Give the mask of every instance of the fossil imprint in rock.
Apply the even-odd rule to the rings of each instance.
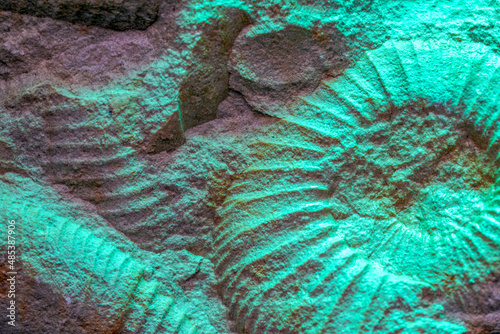
[[[496,185],[498,127],[497,88],[500,80],[500,58],[482,45],[442,41],[430,42],[417,41],[388,43],[376,50],[366,52],[356,64],[334,79],[323,80],[312,94],[294,98],[285,110],[268,113],[279,119],[251,144],[257,162],[235,177],[218,212],[219,219],[212,232],[214,239],[210,256],[218,276],[219,290],[239,333],[318,333],[397,332],[457,333],[466,332],[459,320],[446,317],[441,301],[432,297],[436,294],[454,302],[459,312],[469,313],[470,292],[465,286],[468,281],[480,281],[500,265],[500,229]],[[142,216],[160,226],[169,216],[160,210],[170,208],[169,193],[157,191],[168,185],[156,168],[149,172],[147,162],[120,141],[120,134],[109,136],[100,123],[90,124],[84,113],[53,114],[44,108],[43,119],[63,118],[61,127],[40,130],[48,141],[46,177],[50,182],[75,187],[71,195],[95,204],[99,215],[107,220],[104,234],[95,233],[94,226],[75,213],[65,213],[59,206],[41,207],[40,194],[20,191],[29,180],[6,177],[5,208],[10,205],[7,193],[21,189],[14,199],[22,220],[33,222],[25,228],[28,264],[52,285],[61,284],[59,292],[80,291],[71,287],[89,284],[90,302],[83,293],[74,300],[86,306],[104,303],[103,310],[96,306],[95,313],[107,316],[103,332],[116,329],[152,333],[222,333],[210,323],[211,308],[200,310],[170,276],[167,265],[159,270],[165,258],[138,248],[160,243],[163,236],[149,225],[136,224]],[[117,238],[110,225],[134,241]],[[54,274],[50,269],[61,263],[70,265]],[[54,98],[71,100],[68,96],[54,91]],[[72,218],[62,219],[59,212]],[[26,197],[32,200],[26,208]]]
[[[193,334],[225,332],[223,328],[215,328],[208,320],[211,316],[191,302],[173,279],[168,264],[168,258],[176,258],[170,254],[161,256],[141,249],[109,228],[102,218],[89,215],[74,206],[63,202],[52,188],[40,186],[28,178],[9,173],[1,176],[0,204],[5,208],[5,214],[19,222],[17,255],[21,254],[28,271],[36,273],[36,281],[50,282],[54,291],[64,296],[66,303],[60,310],[68,309],[72,315],[84,329],[67,327],[60,323],[57,328],[35,328],[36,332],[86,333],[90,327],[94,333],[185,333]],[[27,294],[26,290],[18,287],[18,293]],[[22,297],[17,297],[18,304],[23,305]],[[36,298],[34,303],[41,303]]]
[[[456,303],[461,312],[469,312],[460,286],[483,277],[498,267],[500,258],[500,211],[496,186],[498,143],[498,93],[500,58],[481,45],[441,41],[429,42],[414,40],[406,42],[388,42],[378,49],[366,52],[355,65],[336,78],[322,81],[312,94],[295,98],[282,112],[272,112],[281,120],[270,128],[267,135],[252,142],[259,160],[236,178],[218,212],[221,220],[214,233],[213,259],[219,279],[220,291],[242,333],[298,333],[419,332],[460,333],[465,329],[442,315],[442,306],[423,297],[431,291],[438,291]]]

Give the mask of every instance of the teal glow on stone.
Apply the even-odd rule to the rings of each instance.
[[[224,218],[217,230],[215,260],[226,304],[233,305],[232,316],[241,320],[240,326],[253,333],[292,332],[308,333],[331,332],[354,333],[365,327],[382,332],[426,332],[457,333],[466,331],[463,327],[441,317],[443,306],[420,299],[430,289],[451,295],[462,283],[483,277],[500,262],[499,221],[497,214],[496,163],[498,130],[496,120],[497,78],[500,59],[482,45],[443,41],[429,42],[416,41],[387,43],[381,48],[368,52],[340,77],[323,81],[312,94],[300,97],[276,114],[281,120],[267,130],[265,139],[254,142],[258,162],[249,168],[233,183],[228,196],[219,213]]]
[[[19,220],[23,245],[22,259],[27,271],[81,311],[79,318],[103,320],[103,332],[127,332],[200,334],[243,333],[466,333],[467,317],[499,309],[481,289],[500,271],[500,207],[498,183],[500,58],[497,45],[496,10],[491,1],[414,2],[328,1],[328,5],[309,0],[256,2],[195,0],[183,2],[172,26],[167,24],[155,33],[166,50],[151,63],[135,69],[94,89],[37,82],[14,98],[14,106],[3,109],[0,148],[0,206],[9,219]],[[240,99],[224,100],[238,111],[224,118],[219,104],[229,92]],[[63,66],[51,75],[63,78],[72,73]]]

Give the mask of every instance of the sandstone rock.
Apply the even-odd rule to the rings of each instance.
[[[201,23],[206,28],[201,28],[203,32],[193,50],[193,58],[187,70],[187,78],[183,80],[179,92],[180,106],[182,121],[185,130],[214,119],[216,115],[218,105],[227,97],[229,76],[227,66],[228,54],[233,46],[234,41],[242,29],[249,24],[249,17],[245,11],[235,8],[220,9],[220,14],[212,18],[213,22]]]
[[[496,333],[500,322],[498,309],[500,302],[500,280],[497,273],[492,273],[479,281],[471,279],[467,284],[453,292],[451,299],[444,300],[447,310],[456,316],[462,318],[467,323],[470,333],[476,334],[483,333]],[[442,295],[438,297],[444,299]]]
[[[19,321],[24,332],[41,333],[141,332],[178,333],[464,333],[491,333],[500,329],[498,318],[499,227],[497,183],[498,155],[498,52],[497,5],[485,0],[363,2],[359,1],[207,1],[159,1],[157,21],[145,30],[119,31],[4,11],[0,15],[0,209],[21,222]],[[111,22],[124,13],[118,10],[94,22]],[[0,307],[6,306],[6,283],[0,281]],[[142,2],[124,2],[122,7],[134,12]],[[8,269],[2,252],[0,270]],[[60,7],[60,13],[70,13],[74,8]],[[0,332],[11,333],[2,322]]]
[[[36,293],[44,286],[50,286],[54,296],[47,307],[51,313],[61,311],[67,315],[66,321],[58,322],[56,330],[71,330],[76,327],[76,332],[88,332],[88,328],[97,333],[119,332],[124,333],[160,331],[166,333],[229,333],[227,325],[224,321],[225,309],[216,298],[212,266],[201,266],[203,259],[186,252],[167,252],[160,255],[143,251],[119,234],[111,230],[103,220],[92,213],[83,211],[72,204],[61,201],[56,193],[35,183],[28,178],[22,178],[7,173],[2,178],[2,206],[9,209],[5,214],[16,223],[17,255],[19,262],[14,265],[20,272],[17,278],[23,281],[24,285],[17,285],[19,289],[26,287],[25,291],[18,290],[18,315],[18,328],[39,331],[48,326],[42,323],[38,326],[27,321],[34,318],[35,308],[28,304],[47,301],[50,297],[50,291],[44,291],[41,297]],[[212,299],[208,302],[198,301],[194,296]],[[198,276],[197,284],[185,285]],[[2,239],[2,247],[6,247],[7,241]]]
[[[158,153],[165,150],[170,151],[180,146],[184,141],[184,132],[193,127],[215,119],[218,105],[228,96],[228,72],[227,68],[228,54],[238,33],[249,23],[249,19],[245,11],[235,8],[222,8],[207,22],[200,23],[202,34],[192,50],[192,54],[185,78],[181,82],[178,93],[178,107],[179,113],[174,115],[150,140],[146,149],[148,153]]]
[[[470,280],[479,280],[495,269],[499,259],[497,199],[495,187],[498,165],[498,124],[495,119],[499,91],[495,87],[499,57],[481,44],[464,44],[447,41],[429,42],[416,41],[387,43],[382,47],[365,53],[355,65],[336,78],[323,80],[311,94],[297,97],[281,112],[280,121],[269,127],[266,135],[255,140],[257,161],[243,172],[232,184],[219,211],[221,222],[216,229],[214,261],[221,291],[240,332],[271,333],[281,331],[291,333],[322,332],[352,333],[360,330],[393,332],[406,330],[462,334],[466,329],[454,321],[447,321],[441,313],[438,300],[420,300],[429,286],[447,296]],[[404,319],[387,307],[396,301],[407,311]],[[364,308],[375,300],[378,306]]]
[[[164,126],[158,131],[153,135],[146,147],[146,153],[159,153],[165,151],[172,151],[176,149],[185,143],[184,129],[183,124],[181,120],[180,112],[178,113],[173,113],[171,117],[166,121]]]
[[[232,50],[230,58],[231,84],[232,88],[243,93],[248,102],[256,109],[273,114],[279,114],[279,108],[284,106],[286,100],[297,94],[313,89],[317,86],[324,75],[336,76],[348,65],[348,59],[345,54],[346,48],[342,36],[335,27],[302,26],[295,24],[258,25],[248,28],[238,37]]]
[[[176,14],[167,12],[151,28],[144,31],[131,30],[119,32],[94,26],[87,27],[47,18],[39,18],[0,10],[0,70],[1,74],[0,83],[7,95],[15,95],[19,90],[41,82],[51,81],[67,88],[74,87],[102,88],[113,81],[153,62],[163,51],[160,46],[171,38],[170,28],[165,32],[166,21]]]
[[[42,0],[34,3],[27,0],[2,0],[0,3],[0,9],[31,15],[43,17],[48,17],[86,25],[94,25],[116,30],[139,29],[146,29],[157,19],[159,2],[158,0],[148,1],[133,1],[127,0],[123,1],[111,0],[89,1],[91,0]]]

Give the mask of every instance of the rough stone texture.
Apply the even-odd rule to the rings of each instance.
[[[87,25],[93,25],[116,30],[138,29],[143,30],[150,26],[158,17],[159,0],[126,0],[122,1],[116,0],[41,0],[37,1],[21,0],[0,0],[0,9],[14,12],[42,17],[50,17],[56,19]]]
[[[158,254],[143,251],[107,226],[106,222],[91,212],[86,212],[72,205],[64,204],[53,190],[35,183],[30,179],[7,173],[2,178],[2,199],[10,201],[1,205],[8,210],[4,213],[16,221],[25,223],[18,230],[18,243],[26,269],[21,277],[25,281],[48,282],[66,301],[67,307],[54,305],[74,314],[70,319],[81,324],[87,332],[90,328],[97,333],[120,332],[149,332],[224,333],[229,331],[217,318],[224,315],[224,308],[217,299],[212,266],[202,258],[184,251],[176,252],[168,251]],[[19,312],[27,314],[28,305],[37,301],[36,295],[19,298],[25,306]],[[35,325],[28,323],[27,328]]]
[[[429,43],[417,40],[408,42],[388,42],[382,47],[367,53],[339,77],[325,80],[309,95],[300,97],[283,112],[280,122],[269,128],[266,136],[252,144],[258,149],[258,162],[246,169],[232,185],[219,213],[223,220],[216,230],[215,248],[216,272],[221,278],[222,293],[241,332],[355,332],[364,327],[383,332],[397,332],[409,327],[407,317],[417,318],[412,331],[457,333],[465,330],[444,320],[434,305],[418,300],[431,283],[433,289],[449,293],[469,280],[478,280],[494,269],[500,260],[495,180],[498,167],[498,129],[495,117],[498,91],[489,84],[496,81],[498,57],[482,45],[441,42]],[[387,308],[383,318],[368,306],[373,300]],[[404,318],[389,307],[399,302],[406,310]],[[400,286],[402,277],[412,280]],[[483,73],[489,73],[490,80],[484,80]]]
[[[184,143],[183,133],[193,127],[215,119],[218,105],[227,97],[229,75],[227,69],[228,54],[237,35],[250,22],[246,12],[236,8],[221,8],[215,17],[211,17],[208,22],[202,22],[201,34],[193,48],[190,64],[187,68],[186,76],[181,83],[179,89],[179,113],[166,123],[164,127],[151,139],[147,149],[147,153],[158,153],[165,150],[170,151]]]
[[[15,219],[18,225],[18,329],[0,322],[0,332],[55,333],[494,333],[499,330],[500,221],[498,203],[499,36],[497,3],[489,1],[243,1],[159,1],[157,20],[146,30],[119,31],[12,12],[0,12],[0,206],[4,219]],[[7,307],[7,239],[0,234],[0,309]],[[138,1],[121,4],[140,6]]]
[[[88,27],[46,18],[40,18],[4,11],[0,11],[0,60],[0,85],[9,95],[19,93],[20,89],[45,81],[58,82],[65,86],[74,86],[99,87],[105,85],[120,76],[147,65],[159,57],[162,51],[158,46],[171,43],[173,28],[165,29],[177,14],[172,7],[164,5],[166,13],[159,18],[157,24],[144,31],[135,31],[119,32],[92,26]]]
[[[304,21],[299,24],[292,23],[273,25],[259,25],[251,27],[239,36],[232,50],[230,61],[231,81],[231,87],[243,93],[250,104],[256,109],[273,114],[279,114],[279,108],[284,106],[291,97],[315,88],[323,76],[337,76],[348,64],[347,50],[341,33],[331,24],[316,26],[304,27]]]
[[[249,25],[249,19],[246,13],[240,9],[230,8],[227,10],[221,9],[221,13],[214,19],[208,22],[203,22],[201,27],[202,33],[193,51],[195,57],[188,69],[187,77],[183,82],[180,88],[180,104],[181,116],[185,130],[204,123],[215,118],[218,105],[227,97],[229,76],[227,68],[228,54],[233,46],[234,41],[244,26]]]
[[[448,300],[446,307],[448,309],[458,317],[465,319],[469,326],[470,333],[476,334],[489,333],[498,333],[499,313],[500,294],[498,288],[500,284],[498,273],[489,274],[481,283],[469,282],[469,285],[455,292],[452,300]]]

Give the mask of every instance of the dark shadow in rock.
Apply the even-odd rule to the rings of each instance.
[[[461,319],[467,324],[468,329],[470,334],[489,334],[500,333],[500,272],[494,272],[479,282],[470,281],[452,293],[449,301],[444,305],[448,313]]]
[[[0,9],[39,17],[50,17],[50,18],[88,25],[93,25],[120,31],[133,29],[144,30],[156,21],[158,17],[159,0],[142,0],[126,1],[100,0],[96,1],[88,0],[44,0],[40,1],[20,0],[0,0]]]
[[[217,18],[202,24],[200,28],[202,33],[192,52],[193,57],[187,69],[187,76],[182,82],[179,89],[178,115],[173,115],[165,124],[145,145],[147,154],[157,154],[163,151],[172,151],[185,143],[185,131],[210,121],[216,118],[218,105],[228,96],[229,86],[229,75],[227,67],[229,53],[234,41],[239,33],[246,25],[250,24],[250,20],[246,12],[237,8],[221,8]]]
[[[188,76],[183,82],[180,89],[180,106],[182,121],[185,130],[215,119],[218,105],[227,97],[229,89],[229,75],[227,67],[228,59],[228,54],[233,45],[234,41],[242,29],[251,22],[245,11],[235,8],[226,8],[216,21],[204,24],[202,36],[193,51],[194,59],[188,69]]]
[[[155,154],[159,153],[163,151],[169,152],[174,150],[178,147],[185,143],[186,139],[185,138],[183,125],[180,119],[179,114],[174,114],[164,125],[159,131],[155,133],[152,139],[146,147],[146,152],[150,154]]]

